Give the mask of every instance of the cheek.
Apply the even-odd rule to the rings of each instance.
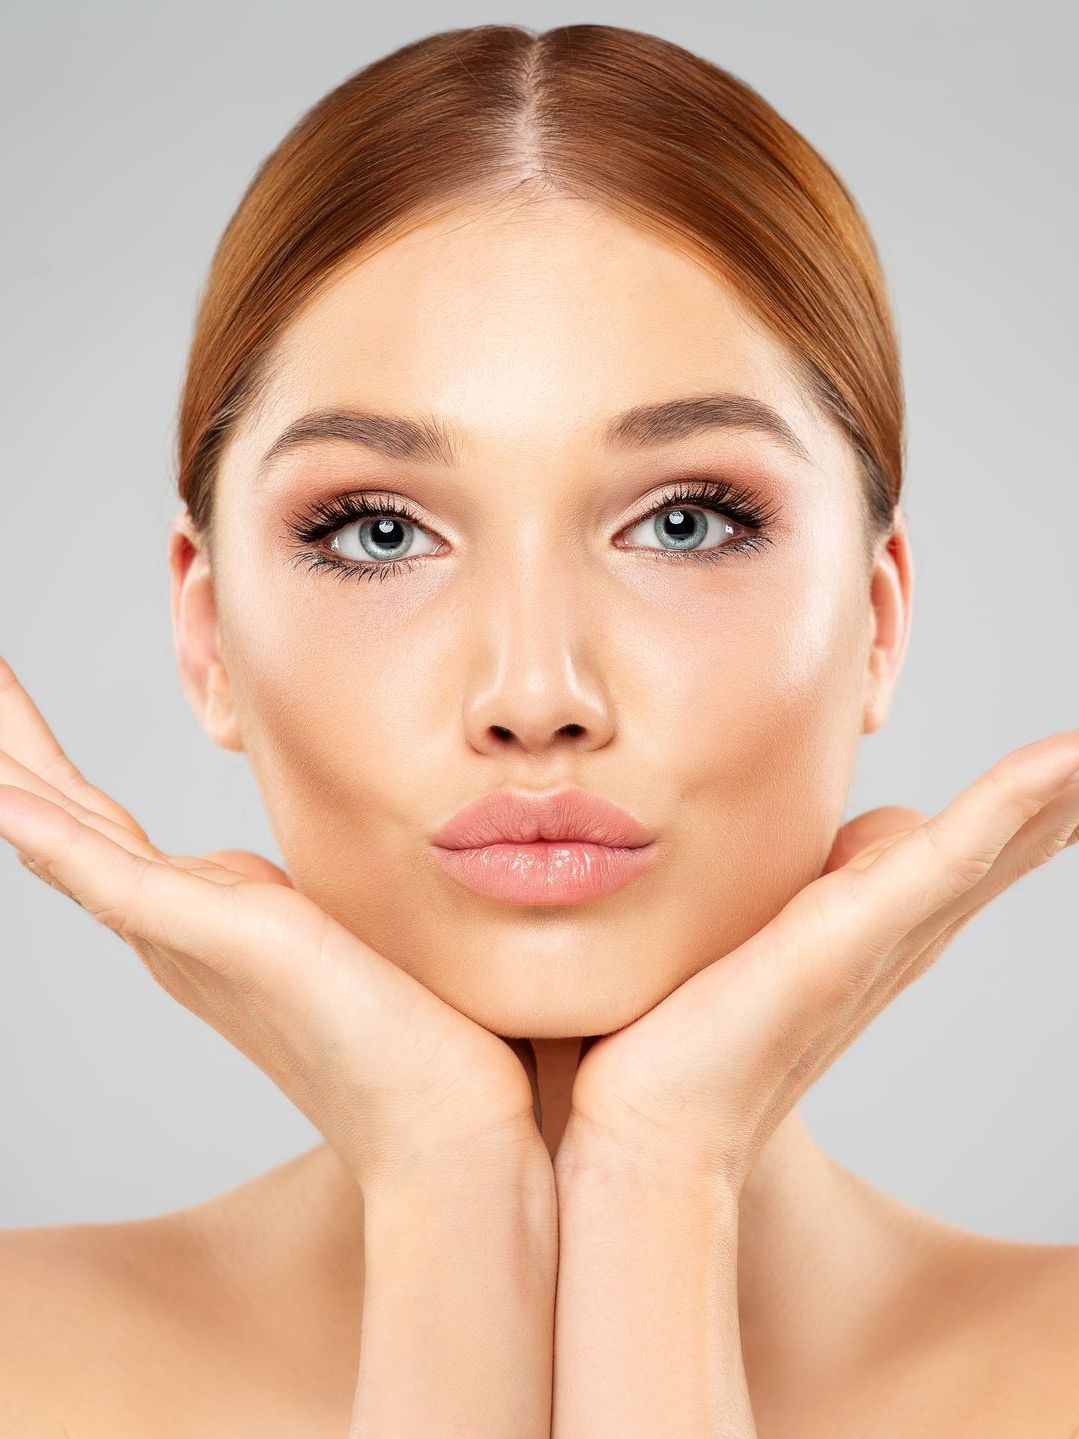
[[[716,623],[715,612],[688,615],[698,639],[691,651],[681,646],[664,707],[665,738],[657,745],[683,820],[679,822],[680,859],[692,893],[707,897],[697,913],[707,948],[719,941],[725,951],[762,926],[801,888],[819,874],[843,815],[859,745],[864,677],[863,612],[855,601],[856,587],[837,588],[836,577],[821,575],[794,587],[787,572],[780,592],[764,604],[759,587],[724,608],[726,623]]]
[[[245,747],[288,866],[293,874],[340,848],[343,833],[376,864],[393,816],[393,800],[400,797],[401,776],[416,762],[412,708],[418,660],[399,635],[368,621],[361,600],[333,607],[335,615],[351,615],[349,622],[327,621],[327,605],[303,586],[294,589],[278,614],[270,601],[234,614],[228,646]]]
[[[666,723],[671,730],[664,757],[686,768],[686,780],[730,788],[741,782],[756,784],[773,770],[792,782],[791,760],[800,752],[836,740],[836,724],[860,713],[865,656],[861,651],[864,616],[855,600],[855,585],[840,585],[835,574],[812,573],[794,574],[788,566],[771,582],[728,586],[721,603],[706,594],[684,596],[676,617],[669,616],[666,630],[648,635],[649,664],[655,672],[651,693],[661,697]]]

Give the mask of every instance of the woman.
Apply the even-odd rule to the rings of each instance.
[[[901,506],[903,389],[880,263],[855,202],[826,162],[743,82],[665,40],[612,27],[578,24],[538,34],[510,25],[446,32],[404,47],[348,79],[307,113],[257,172],[217,250],[199,313],[180,412],[178,514],[168,543],[176,651],[186,695],[213,742],[250,756],[287,868],[242,851],[165,855],[133,816],[76,770],[8,665],[0,698],[0,832],[28,867],[130,942],[160,984],[260,1065],[317,1125],[326,1142],[235,1191],[146,1221],[19,1230],[3,1235],[2,1392],[6,1435],[172,1435],[805,1436],[1067,1435],[1079,1426],[1079,1250],[985,1239],[915,1211],[846,1171],[816,1147],[795,1106],[808,1087],[981,907],[1079,833],[1079,730],[1034,739],[973,781],[936,817],[890,806],[840,825],[861,736],[883,725],[909,640],[913,569]]]

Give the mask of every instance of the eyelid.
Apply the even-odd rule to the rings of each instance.
[[[782,507],[750,487],[721,475],[689,471],[678,474],[648,505],[618,531],[619,537],[665,510],[680,506],[704,510],[734,522],[744,533],[727,544],[682,551],[664,551],[662,545],[655,552],[688,559],[710,557],[771,544],[774,521],[782,512]],[[348,526],[382,513],[398,517],[432,537],[438,545],[444,543],[442,535],[416,512],[418,507],[395,492],[368,490],[333,491],[328,498],[316,500],[286,525],[293,542],[299,545],[318,545]],[[306,551],[308,560],[317,558],[319,564],[336,564],[354,573],[397,572],[424,559],[438,557],[437,552],[397,559],[332,559],[324,550]],[[649,545],[621,545],[621,549],[652,551]]]
[[[444,542],[442,535],[417,512],[418,507],[402,496],[391,492],[368,490],[332,491],[328,497],[314,500],[286,521],[286,528],[291,539],[302,544],[317,544],[347,526],[378,515],[387,515],[400,518],[429,534],[440,543]]]
[[[667,483],[659,495],[624,528],[632,528],[664,510],[681,506],[708,510],[725,516],[744,528],[760,532],[771,527],[782,511],[782,506],[749,486],[721,475],[688,472]]]

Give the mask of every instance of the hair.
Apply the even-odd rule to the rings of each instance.
[[[228,439],[268,392],[277,341],[290,321],[343,268],[431,219],[475,202],[564,196],[588,200],[682,248],[727,282],[786,348],[807,397],[839,426],[854,451],[860,478],[866,552],[893,527],[904,467],[904,401],[897,339],[878,252],[856,200],[827,161],[750,86],[710,61],[656,35],[600,24],[567,25],[539,33],[517,25],[489,24],[449,30],[409,43],[350,75],[307,110],[257,169],[218,242],[199,301],[178,415],[177,488],[198,531],[212,541],[215,476]]]

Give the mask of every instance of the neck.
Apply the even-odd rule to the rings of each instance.
[[[738,1277],[740,1324],[746,1365],[760,1384],[772,1369],[784,1368],[796,1383],[828,1372],[838,1348],[849,1341],[883,1287],[898,1283],[900,1276],[881,1272],[872,1257],[884,1250],[879,1241],[882,1224],[906,1208],[832,1160],[815,1141],[797,1108],[785,1115],[756,1158],[739,1194]],[[568,1120],[573,1079],[582,1043],[581,1038],[533,1039],[544,1141],[553,1157]]]
[[[583,1041],[581,1037],[532,1039],[531,1044],[536,1057],[536,1081],[538,1089],[542,1122],[541,1127],[543,1138],[553,1159],[563,1135],[569,1117],[572,1088]]]
[[[747,1372],[762,1396],[775,1379],[806,1393],[814,1383],[830,1383],[836,1359],[871,1332],[885,1295],[902,1292],[905,1274],[896,1268],[895,1245],[882,1242],[885,1230],[914,1232],[925,1218],[836,1163],[817,1145],[797,1110],[789,1112],[754,1161],[739,1196],[738,1285],[741,1334]],[[355,1254],[363,1251],[362,1205],[354,1182],[325,1143],[248,1187],[253,1196],[290,1172],[288,1222],[336,1257],[331,1265],[319,1260],[320,1272],[355,1273]],[[533,1040],[543,1139],[553,1156],[568,1121],[572,1085],[582,1042],[580,1037]],[[290,1253],[302,1247],[294,1243],[283,1248]],[[296,1204],[297,1188],[308,1197]],[[343,1307],[355,1301],[350,1289]],[[266,1218],[265,1198],[259,1211]]]

